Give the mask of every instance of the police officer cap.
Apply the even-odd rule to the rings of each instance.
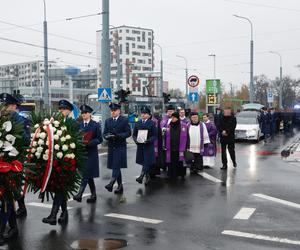
[[[109,106],[110,109],[112,110],[116,110],[121,108],[121,105],[120,105],[116,103],[111,103]]]
[[[0,96],[0,101],[6,104],[12,104],[21,105],[21,104],[23,101],[23,97],[21,95],[17,97],[15,97],[7,93],[1,93]]]
[[[58,104],[59,104],[59,109],[67,109],[71,111],[73,111],[74,107],[73,106],[69,101],[65,100],[60,100]]]
[[[141,108],[141,113],[144,113],[151,114],[151,112],[149,108],[145,106]]]
[[[175,107],[172,105],[168,105],[166,109],[167,110],[174,110],[175,112]]]
[[[89,106],[84,104],[84,105],[81,106],[80,109],[82,113],[92,113],[93,111],[93,109]]]

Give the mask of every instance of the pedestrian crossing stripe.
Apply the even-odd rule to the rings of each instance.
[[[111,88],[98,88],[98,102],[111,102],[112,100],[112,93]]]

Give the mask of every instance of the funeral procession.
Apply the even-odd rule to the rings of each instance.
[[[0,13],[0,250],[112,250],[117,249],[150,250],[275,250],[300,249],[300,16],[300,1],[248,0],[165,0],[161,1],[139,0],[50,0],[37,0],[31,1],[11,0],[2,2]]]

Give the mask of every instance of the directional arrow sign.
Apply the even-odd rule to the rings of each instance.
[[[199,100],[199,94],[196,92],[191,92],[190,94],[189,92],[189,97],[188,95],[189,101],[194,102],[198,102]]]

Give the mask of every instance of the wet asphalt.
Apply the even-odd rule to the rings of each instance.
[[[230,161],[228,171],[220,170],[220,152],[217,156],[217,165],[213,168],[203,170],[206,174],[217,179],[210,180],[199,175],[190,175],[189,170],[185,179],[174,182],[167,182],[163,175],[151,182],[149,186],[138,184],[135,180],[141,169],[135,162],[136,147],[130,143],[128,149],[128,162],[129,168],[123,171],[123,178],[125,191],[123,195],[117,195],[107,192],[104,188],[110,178],[110,171],[106,169],[106,155],[102,149],[100,156],[101,176],[96,181],[98,199],[96,204],[87,204],[85,197],[81,203],[69,201],[69,223],[64,226],[51,226],[41,223],[42,218],[48,216],[51,209],[34,205],[27,205],[28,213],[27,218],[18,220],[20,233],[19,238],[10,241],[0,249],[21,250],[113,249],[117,249],[126,245],[123,249],[167,249],[185,250],[206,249],[235,249],[239,250],[300,249],[300,206],[291,206],[260,198],[252,194],[261,194],[300,204],[300,163],[285,162],[281,159],[280,152],[299,133],[291,137],[280,135],[266,143],[262,141],[258,143],[236,142],[236,151],[238,167],[234,169]],[[110,213],[127,215],[162,221],[156,225],[145,221],[136,221],[104,216]],[[233,219],[242,207],[256,209],[249,219],[241,220]],[[288,239],[299,243],[295,244],[275,242],[255,238],[256,235],[268,236],[272,239]],[[224,234],[225,230],[248,233],[255,237],[249,238],[240,237]],[[34,202],[39,203],[38,196],[31,193],[26,196],[26,204]],[[90,192],[87,187],[86,193]]]

